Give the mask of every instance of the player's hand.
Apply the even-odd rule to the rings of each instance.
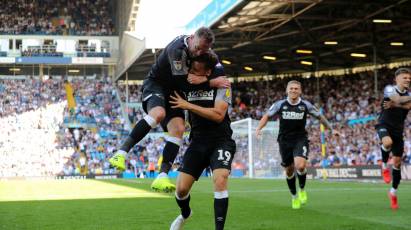
[[[197,85],[203,83],[207,81],[207,76],[202,76],[201,74],[201,76],[190,73],[189,72],[187,79],[187,81],[191,84]]]
[[[388,101],[383,101],[383,108],[385,109],[389,109],[394,107],[394,102],[390,100]]]
[[[210,80],[210,87],[215,88],[229,88],[231,85],[230,81],[224,76],[221,76]]]
[[[175,108],[179,108],[184,109],[184,110],[189,108],[190,103],[185,100],[175,91],[174,90],[174,94],[175,96],[170,95],[171,100],[169,102],[172,106],[170,107]]]
[[[261,138],[262,134],[260,129],[256,129],[255,134],[258,139]]]

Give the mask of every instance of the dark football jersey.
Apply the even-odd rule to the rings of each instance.
[[[378,124],[384,125],[386,128],[390,129],[390,131],[403,134],[404,125],[404,122],[406,118],[409,111],[409,110],[401,108],[396,108],[384,109],[382,106],[381,112],[378,119]],[[384,100],[390,100],[390,96],[391,97],[395,95],[404,96],[409,96],[409,94],[406,90],[402,92],[395,86],[391,85],[389,85],[384,88]]]
[[[309,114],[315,117],[320,117],[320,113],[318,109],[309,102],[300,98],[296,104],[292,104],[286,99],[280,100],[274,103],[269,109],[267,113],[270,117],[275,115],[279,115],[280,128],[279,129],[279,139],[282,138],[288,139],[293,138],[297,138],[307,136],[307,133],[305,128],[306,124],[307,114]]]

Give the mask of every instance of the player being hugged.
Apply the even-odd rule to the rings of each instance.
[[[228,179],[231,169],[231,165],[236,149],[235,141],[231,137],[233,132],[230,126],[231,122],[227,112],[228,108],[231,103],[231,88],[221,89],[213,88],[207,85],[203,85],[203,87],[188,85],[189,87],[183,90],[186,100],[176,93],[171,99],[172,107],[188,110],[190,119],[191,131],[190,136],[191,142],[184,155],[176,185],[176,201],[181,210],[181,214],[172,223],[170,229],[175,230],[181,229],[186,221],[192,214],[190,206],[190,191],[194,181],[198,180],[204,169],[210,166],[213,173],[214,191],[214,200],[215,230],[223,230],[228,208],[228,192],[227,185]],[[210,70],[217,62],[216,56],[211,52],[193,60],[190,72],[199,75],[210,75]]]

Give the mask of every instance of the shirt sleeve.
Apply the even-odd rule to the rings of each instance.
[[[267,114],[270,118],[271,117],[278,113],[281,107],[281,105],[283,102],[283,100],[281,100],[276,102],[268,109]]]
[[[221,88],[217,89],[217,93],[215,101],[223,100],[224,101],[230,105],[232,104],[232,97],[231,88]]]
[[[187,75],[189,67],[187,65],[187,54],[185,50],[183,49],[179,49],[172,46],[170,46],[163,52],[167,52],[168,61],[170,65],[172,75]]]
[[[224,76],[226,75],[224,69],[224,67],[219,63],[217,63],[217,64],[213,70],[211,75],[215,77]]]
[[[304,103],[305,103],[307,107],[308,113],[309,114],[317,118],[319,118],[321,115],[320,111],[311,103],[307,101],[304,101]]]
[[[385,87],[384,90],[384,98],[389,98],[393,96],[398,95],[397,91],[396,91],[394,86],[390,85],[389,85]]]

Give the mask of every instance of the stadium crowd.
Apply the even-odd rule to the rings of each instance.
[[[52,80],[42,81],[34,79],[27,79],[25,80],[0,80],[0,129],[2,133],[0,136],[0,177],[31,176],[50,176],[55,175],[61,171],[65,158],[70,156],[70,148],[57,148],[56,144],[57,133],[63,120],[63,111],[65,107],[64,96],[64,92],[59,81]]]
[[[84,35],[90,36],[109,35],[114,35],[116,32],[114,27],[113,14],[113,1],[109,0],[39,0],[33,1],[19,0],[13,1],[2,1],[0,9],[0,34],[28,34],[51,35],[75,35],[79,36]]]
[[[317,84],[317,78],[297,78],[302,82],[303,90],[303,98],[315,103],[317,107],[322,108],[327,119],[331,121],[336,129],[342,134],[338,137],[326,134],[327,153],[323,158],[321,154],[321,136],[318,120],[314,119],[308,119],[307,126],[310,142],[310,148],[309,163],[313,166],[362,165],[375,165],[380,163],[381,157],[379,141],[374,128],[376,118],[381,108],[382,90],[385,85],[392,84],[393,76],[392,70],[380,69],[379,74],[378,96],[374,94],[373,72],[364,72],[342,76],[332,76],[319,78]],[[230,118],[234,121],[250,117],[257,120],[261,118],[269,107],[277,100],[284,98],[286,85],[290,78],[279,78],[268,81],[252,81],[236,82],[232,83],[233,93],[233,106],[229,110]],[[411,163],[411,131],[406,128],[404,163]],[[237,162],[239,168],[246,168],[248,163],[247,153],[240,154],[235,157],[234,164]],[[138,102],[140,95],[138,91],[142,90],[137,86],[131,86],[129,90],[129,101]],[[267,167],[268,161],[262,159],[254,162],[257,168]],[[237,149],[247,149],[247,141],[239,141],[243,147]],[[411,115],[406,121],[406,127],[411,128]],[[274,164],[279,164],[281,159],[276,159]],[[141,113],[136,113],[138,118],[141,118]],[[317,87],[321,89],[318,94]],[[121,99],[125,101],[125,95]]]
[[[120,102],[125,103],[125,86],[112,84],[109,79],[96,79],[92,80],[76,79],[71,80],[77,105],[74,112],[70,113],[67,107],[64,79],[39,80],[28,77],[24,80],[0,80],[0,122],[2,133],[0,141],[0,164],[1,176],[25,176],[29,175],[42,176],[48,175],[109,174],[117,172],[109,165],[108,160],[128,133],[127,118],[133,124],[142,117],[140,86],[129,86],[129,99],[130,105],[128,111],[123,111]],[[380,163],[381,157],[377,136],[374,130],[375,119],[380,109],[381,94],[374,95],[370,72],[337,77],[323,77],[319,79],[320,93],[317,97],[317,78],[301,78],[304,98],[314,102],[324,110],[324,114],[342,135],[333,136],[326,133],[327,153],[324,158],[321,154],[320,131],[318,121],[309,118],[307,129],[309,133],[310,145],[309,163],[313,166],[366,165],[375,165]],[[233,106],[229,111],[232,121],[250,117],[258,120],[273,102],[284,97],[286,84],[290,79],[285,78],[268,81],[238,82],[233,83]],[[136,176],[147,175],[149,165],[157,165],[165,144],[163,135],[154,132],[141,142],[132,150],[127,159],[127,172],[134,172]],[[245,170],[248,165],[248,142],[244,136],[236,138],[238,150],[233,163],[233,169]],[[407,118],[406,123],[404,163],[411,163],[411,117]],[[280,159],[272,156],[268,162],[266,158],[255,157],[255,169],[263,169],[280,163]],[[389,70],[381,70],[379,82],[379,91],[392,80]],[[176,161],[178,166],[188,142],[187,137]]]

